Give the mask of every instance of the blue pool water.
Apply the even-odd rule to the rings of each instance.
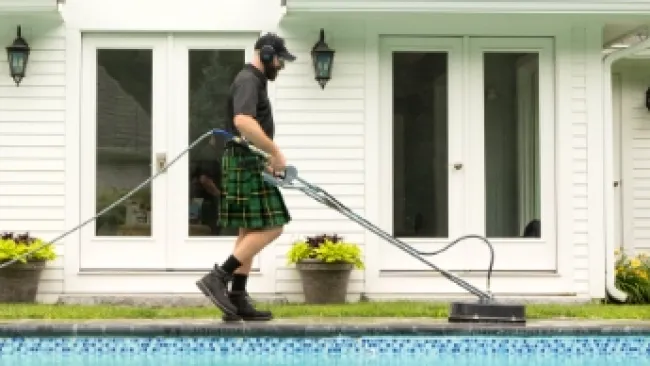
[[[342,336],[318,338],[280,338],[258,337],[229,338],[213,337],[58,337],[36,338],[0,338],[0,365],[39,366],[63,365],[68,366],[208,366],[311,366],[320,365],[343,366],[426,366],[577,366],[650,365],[650,337],[637,336],[615,337],[596,336],[586,337],[501,337],[479,336],[409,337],[389,336],[348,337]]]

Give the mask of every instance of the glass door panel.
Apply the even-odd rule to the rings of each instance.
[[[468,126],[467,142],[469,161],[473,168],[467,172],[472,186],[468,189],[468,230],[488,237],[495,247],[495,270],[553,270],[557,267],[554,210],[554,164],[554,119],[552,39],[536,38],[471,38],[470,43],[470,79],[475,80],[468,98],[472,105]],[[482,246],[477,240],[466,245]]]
[[[381,185],[386,187],[381,197],[391,197],[390,209],[383,210],[391,216],[383,218],[384,225],[397,237],[421,250],[435,250],[448,242],[450,237],[457,235],[462,229],[463,172],[461,162],[462,133],[460,88],[462,79],[461,39],[385,39],[382,45],[382,90],[389,90],[391,94],[386,98],[383,113],[391,118],[385,120],[382,133],[384,144],[390,147],[381,149],[385,154],[381,160],[393,168],[384,174],[392,183]],[[413,270],[429,268],[390,244],[381,244],[382,270]]]

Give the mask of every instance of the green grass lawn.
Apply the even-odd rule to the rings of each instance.
[[[208,307],[185,307],[165,308],[114,306],[102,305],[102,306],[7,304],[0,304],[0,319],[5,320],[32,319],[163,319],[186,318],[221,318],[219,309]],[[446,318],[448,313],[448,304],[416,302],[362,302],[340,305],[306,305],[298,304],[280,305],[260,304],[259,307],[272,310],[277,318],[321,317],[328,318],[353,317],[410,318]],[[607,305],[591,304],[569,305],[548,305],[532,304],[527,306],[527,318],[533,319],[573,318],[578,319],[643,319],[650,320],[650,305]]]

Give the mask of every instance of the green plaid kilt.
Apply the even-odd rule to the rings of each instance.
[[[222,158],[222,176],[219,225],[223,227],[239,228],[260,229],[282,226],[288,223],[291,218],[279,188],[267,183],[263,178],[261,174],[264,168],[264,163],[262,158],[254,154],[244,147],[227,145]]]

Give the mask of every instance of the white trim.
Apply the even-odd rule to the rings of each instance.
[[[365,181],[364,188],[364,203],[365,219],[383,229],[380,222],[381,216],[381,200],[377,199],[382,196],[380,174],[380,167],[381,161],[378,153],[381,149],[377,124],[380,120],[380,79],[379,38],[373,28],[366,27],[365,42],[364,66],[365,71],[364,94],[365,99],[364,154]],[[365,254],[365,291],[372,291],[381,288],[380,267],[381,249],[391,244],[385,242],[369,230],[365,230],[364,250]]]
[[[566,158],[574,155],[573,129],[572,124],[573,119],[572,112],[573,102],[571,98],[572,86],[570,82],[573,76],[571,54],[575,52],[572,43],[573,36],[571,25],[558,30],[555,40],[555,51],[553,59],[555,66],[555,75],[553,79],[556,86],[555,90],[556,94],[553,102],[555,106],[556,132],[555,170],[556,178],[555,186],[556,190],[556,196],[554,202],[557,209],[555,214],[557,238],[557,272],[564,279],[563,288],[572,290],[575,286],[573,280],[575,262],[573,253],[575,245],[573,203],[575,194],[572,188],[574,183],[572,159]]]
[[[176,295],[187,294],[202,296],[196,287],[195,281],[206,273],[203,271],[189,271],[167,272],[162,271],[140,272],[133,271],[105,272],[98,271],[90,273],[85,272],[73,274],[65,278],[66,284],[65,295],[82,294],[94,294],[108,296],[115,294],[122,295],[126,294],[131,295],[138,294],[142,295],[149,294],[172,294]],[[253,272],[250,276],[247,288],[250,293],[270,293],[274,292],[268,286],[268,282],[261,273]]]
[[[303,0],[287,0],[287,10],[289,14],[297,12],[418,12],[455,13],[484,13],[488,14],[499,13],[535,13],[558,14],[574,13],[591,14],[634,14],[650,12],[650,5],[646,0],[594,1],[582,1],[578,0],[564,2],[560,1],[527,1],[523,0],[503,1],[403,1],[396,0],[390,1],[356,1],[334,0],[327,1]]]
[[[586,77],[586,94],[587,140],[587,191],[588,222],[589,274],[589,295],[593,298],[605,298],[605,272],[602,267],[605,260],[605,247],[603,217],[603,212],[607,207],[604,202],[604,191],[608,189],[613,190],[613,178],[608,183],[604,181],[603,161],[605,161],[603,143],[605,138],[602,113],[600,109],[602,81],[601,65],[598,59],[585,54],[586,63],[585,67]],[[602,27],[597,25],[585,27],[585,50],[598,50],[602,44]],[[613,137],[609,135],[609,144],[613,144]],[[609,205],[609,209],[613,210],[613,205]]]
[[[80,93],[81,75],[82,41],[81,31],[69,27],[66,31],[66,50],[65,54],[66,64],[66,90],[65,149],[66,153],[65,174],[66,179],[65,198],[65,226],[67,230],[77,226],[82,221],[80,209],[80,159],[81,153],[80,142],[81,138],[80,131],[80,103],[81,97]],[[63,292],[71,291],[69,279],[75,277],[79,270],[80,264],[80,231],[77,230],[69,234],[64,240],[64,256],[63,271],[64,277]]]

